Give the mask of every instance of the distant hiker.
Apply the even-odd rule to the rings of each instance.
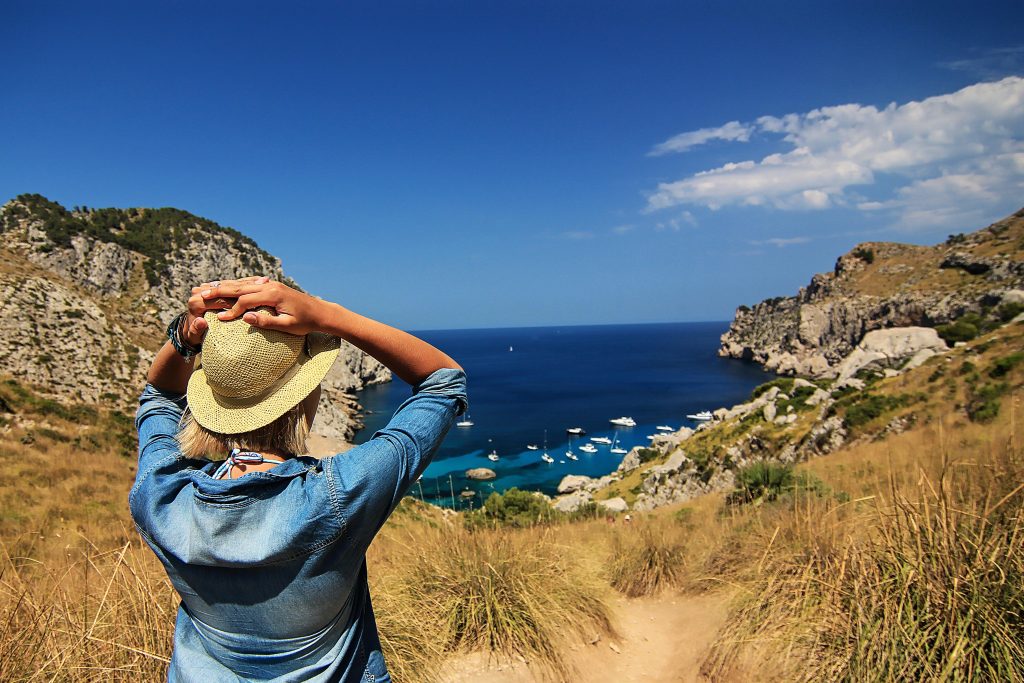
[[[365,553],[376,533],[429,463],[449,428],[466,408],[466,379],[461,367],[446,354],[411,335],[262,277],[204,284],[194,289],[187,308],[168,328],[169,340],[156,355],[138,409],[139,464],[128,504],[139,531],[164,566],[180,597],[168,680],[209,683],[246,681],[389,682],[367,584]],[[414,389],[389,423],[367,442],[339,455],[319,459],[301,455],[320,400],[320,385],[339,353],[342,338],[378,359]]]

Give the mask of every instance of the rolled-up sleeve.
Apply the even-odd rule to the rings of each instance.
[[[413,395],[402,404],[386,427],[380,430],[367,442],[345,453],[332,458],[332,474],[348,516],[359,517],[375,532],[428,465],[457,417],[465,412],[468,406],[466,375],[462,370],[442,369],[435,372],[413,389]]]

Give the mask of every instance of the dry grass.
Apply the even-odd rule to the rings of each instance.
[[[613,537],[612,550],[609,558],[607,572],[611,586],[628,597],[638,597],[656,594],[670,587],[678,587],[683,583],[687,553],[687,547],[682,532],[677,525],[673,525],[664,518],[656,521],[640,519],[636,530],[627,529]]]
[[[544,529],[470,532],[455,526],[441,529],[415,529],[388,540],[393,545],[385,564],[390,575],[379,584],[384,593],[405,604],[415,630],[439,645],[444,654],[479,650],[524,658],[539,676],[560,680],[570,679],[573,673],[565,654],[571,644],[598,636],[615,636],[605,596],[606,591],[574,556],[574,550],[556,541],[552,532]]]
[[[1024,478],[1020,451],[1004,423],[999,429],[960,426],[952,443],[973,442],[976,447],[953,458],[946,431],[938,426],[845,454],[861,467],[843,471],[845,484],[873,488],[874,493],[846,504],[810,496],[794,500],[784,512],[764,516],[750,534],[761,539],[762,556],[754,563],[747,561],[736,578],[748,591],[704,666],[704,673],[714,680],[736,678],[755,651],[761,662],[793,681],[1024,680],[1024,537],[1021,532]]]

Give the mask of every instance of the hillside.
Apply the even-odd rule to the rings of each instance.
[[[723,336],[719,355],[752,360],[779,374],[834,377],[836,367],[868,332],[876,329],[913,326],[935,327],[972,314],[991,318],[1002,303],[1024,303],[1024,294],[1007,295],[1007,291],[1024,288],[1024,209],[975,233],[953,235],[944,243],[930,247],[884,242],[863,243],[838,259],[833,272],[818,274],[794,296],[767,299],[752,307],[740,306],[728,331]]]
[[[151,357],[162,342],[166,322],[181,310],[191,287],[201,282],[260,273],[293,284],[282,270],[280,261],[237,231],[177,209],[68,209],[39,195],[21,195],[0,207],[0,313],[6,322],[0,329],[0,358],[5,372],[51,397],[106,404],[129,410],[141,387]],[[390,373],[375,360],[348,345],[327,379],[316,432],[334,440],[348,440],[358,425],[353,392],[370,383],[390,380]]]

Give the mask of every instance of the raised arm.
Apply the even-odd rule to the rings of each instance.
[[[338,304],[325,301],[295,290],[279,282],[256,282],[252,283],[228,283],[202,290],[199,294],[211,308],[217,307],[214,302],[234,299],[233,305],[218,314],[219,319],[227,321],[242,316],[246,322],[256,327],[278,330],[298,335],[316,331],[339,336],[377,359],[404,381],[414,386],[419,384],[437,370],[446,368],[461,369],[459,365],[446,354],[428,343],[410,334],[353,312]]]

